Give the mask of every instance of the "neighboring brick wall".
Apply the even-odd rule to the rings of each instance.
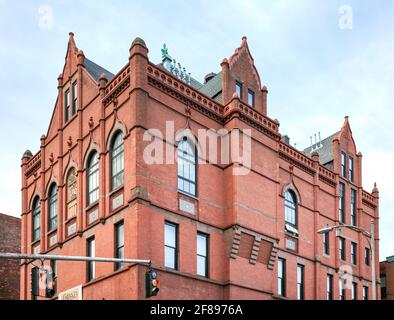
[[[19,260],[6,260],[0,259],[0,300],[18,300],[19,298],[20,285],[19,270]],[[21,225],[21,219],[14,217],[0,214],[0,252],[4,252],[19,253],[21,249],[20,247]]]
[[[380,263],[380,271],[381,275],[385,275],[386,277],[386,300],[394,300],[394,262],[391,262],[385,261]]]

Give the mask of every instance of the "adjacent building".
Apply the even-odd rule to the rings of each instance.
[[[0,300],[19,300],[20,296],[20,261],[16,260],[10,260],[0,259]],[[0,213],[0,253],[20,253],[21,247],[20,248],[21,238],[21,219],[16,217],[11,216]]]
[[[386,261],[380,262],[380,272],[381,292],[381,299],[384,300],[394,300],[394,256],[393,256],[386,258]]]
[[[342,116],[338,114],[338,130],[331,136],[315,143],[305,150],[296,150],[279,131],[279,120],[270,119],[267,104],[268,88],[263,85],[245,36],[233,55],[223,60],[217,72],[207,74],[203,82],[197,81],[170,56],[165,45],[162,50],[162,61],[158,64],[149,60],[147,44],[138,37],[132,42],[128,58],[123,68],[114,74],[94,63],[75,44],[74,35],[70,33],[64,68],[58,79],[58,95],[47,133],[41,137],[41,149],[34,154],[27,150],[22,159],[22,251],[28,253],[151,259],[160,280],[160,291],[156,299],[368,299],[372,296],[372,263],[376,266],[376,275],[379,279],[379,255],[372,261],[370,248],[371,240],[379,250],[379,193],[376,185],[371,194],[362,188],[362,154],[357,150],[348,118],[340,125]],[[85,299],[145,299],[145,265],[128,265],[58,261],[52,264],[57,276],[57,298],[74,297]],[[317,234],[319,229],[340,224],[369,228],[372,219],[375,223],[376,239],[347,228],[338,233]],[[24,263],[21,268],[21,299],[30,299],[30,264]]]

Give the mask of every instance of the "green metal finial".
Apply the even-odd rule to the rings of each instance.
[[[162,55],[162,59],[164,59],[168,57],[168,49],[165,43],[164,42],[162,49],[161,48]]]

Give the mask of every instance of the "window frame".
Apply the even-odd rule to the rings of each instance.
[[[324,234],[323,232],[323,253],[328,256],[330,255],[330,237],[329,232],[325,232]]]
[[[252,89],[248,88],[248,105],[252,107],[253,108],[255,108],[255,93]],[[250,103],[250,96],[252,100],[252,103]]]
[[[178,143],[177,148],[177,184],[178,192],[180,192],[193,197],[197,197],[198,193],[198,152],[196,144],[192,141],[185,135]],[[179,149],[183,144],[188,145],[187,150],[193,150],[194,154],[190,154],[183,149]],[[190,166],[188,168],[189,176],[186,178],[185,171],[186,166]],[[194,180],[191,179],[191,168],[194,172]],[[187,191],[185,187],[185,182],[189,184],[189,191]],[[194,187],[194,193],[190,191],[190,187],[192,184]],[[182,167],[180,164],[179,160],[182,160]],[[180,169],[180,168],[182,168],[182,175]],[[182,181],[182,185],[181,187],[180,181]],[[186,152],[186,157],[184,156]]]
[[[351,182],[354,182],[354,159],[353,157],[349,155],[348,157],[349,159],[349,177],[348,177]]]
[[[367,286],[363,286],[363,300],[365,301],[369,300],[369,287]]]
[[[305,266],[301,264],[297,264],[297,300],[305,300]],[[299,277],[301,278],[301,282],[299,282]]]
[[[339,259],[343,261],[346,261],[346,239],[345,239],[342,237],[338,237],[339,245],[338,244],[339,254]]]
[[[124,227],[124,222],[123,220],[118,222],[114,225],[114,227],[115,235],[114,233],[115,238],[114,240],[115,258],[120,259],[124,259],[125,238]],[[115,271],[119,270],[123,268],[123,264],[118,262],[116,262],[114,267]],[[123,240],[123,244],[121,245],[120,246],[119,233],[119,229],[122,228],[123,235],[122,236]],[[124,253],[120,254],[120,250],[122,250],[123,248],[123,252]]]
[[[197,238],[196,236],[197,244],[196,252],[197,260],[197,275],[207,278],[209,278],[209,235],[201,232],[197,232]],[[201,237],[205,239],[205,246],[206,254],[205,256],[198,254],[198,237]],[[204,268],[205,266],[205,273],[203,274],[198,273],[198,257],[201,257],[205,259]]]
[[[68,123],[71,118],[70,116],[71,102],[71,92],[69,87],[65,92],[64,95],[64,107],[65,123]]]
[[[358,284],[356,282],[352,282],[351,294],[352,300],[357,300],[358,298]]]
[[[326,287],[327,285],[326,296],[326,300],[331,301],[329,300],[333,300],[334,296],[333,295],[333,290],[334,276],[331,274],[327,274]]]
[[[165,221],[164,226],[164,267],[173,270],[179,270],[179,263],[178,259],[179,255],[178,256],[179,244],[179,225],[171,222],[169,221]],[[168,226],[175,228],[175,247],[171,247],[171,246],[166,244],[166,239],[165,234],[166,236],[165,227]],[[167,266],[165,256],[165,251],[166,247],[170,248],[174,250],[174,267],[171,267]]]
[[[48,232],[51,232],[56,230],[58,226],[58,204],[59,206],[58,199],[58,193],[57,186],[54,182],[49,189],[48,198]]]
[[[364,261],[366,266],[370,266],[371,262],[371,254],[370,249],[371,248],[365,247],[364,254]]]
[[[338,206],[339,214],[339,222],[340,224],[344,224],[346,223],[345,204],[345,198],[346,194],[345,187],[346,189],[345,183],[341,182],[339,182],[339,208]]]
[[[36,242],[36,241],[40,240],[41,234],[41,201],[39,197],[37,197],[39,196],[35,197],[33,201],[32,212],[32,242]],[[38,227],[36,226],[35,219],[36,216],[38,216]],[[36,238],[36,233],[38,233],[38,235]]]
[[[279,256],[278,261],[278,279],[277,277],[278,283],[278,295],[284,297],[286,297],[286,259],[284,258],[280,258]],[[281,263],[282,272],[280,275],[279,270],[279,263]],[[281,291],[279,290],[282,289]]]
[[[285,223],[290,225],[298,230],[298,202],[297,197],[294,191],[290,190],[286,190],[284,197],[284,202],[285,218],[284,216]],[[287,221],[287,216],[288,210],[289,210],[293,211],[292,215],[294,215],[294,223],[291,221]],[[288,198],[287,200],[287,195],[291,195],[290,196],[292,200],[291,202]],[[294,208],[292,206],[293,204]]]
[[[346,300],[346,296],[345,283],[344,279],[340,278],[339,281],[339,290],[338,288],[339,296],[339,300],[344,301]]]
[[[357,226],[357,192],[355,189],[351,188],[351,192],[350,207],[350,221],[352,226]]]
[[[243,98],[243,85],[240,81],[236,80],[236,92],[239,97],[240,100],[244,99]],[[239,91],[238,93],[238,89],[239,87]]]
[[[110,147],[110,181],[111,191],[113,191],[124,186],[124,179],[125,163],[124,154],[125,156],[124,147],[124,135],[122,131],[117,131],[119,132],[116,132],[112,139]],[[122,169],[115,173],[114,172],[114,162],[120,158],[120,162]],[[119,185],[115,185],[115,183],[114,183],[119,176],[121,176],[121,181],[122,181]],[[121,143],[115,147],[114,147],[116,142],[119,137],[121,139]]]
[[[99,193],[100,187],[100,160],[99,153],[95,150],[93,151],[92,151],[90,155],[87,163],[86,174],[86,186],[87,190],[86,197],[87,205],[88,207],[98,203],[100,197]],[[95,175],[97,175],[97,186],[95,186],[92,190],[91,187],[90,178],[94,176]],[[91,195],[94,195],[97,191],[97,198],[92,201],[91,200]],[[93,163],[93,159],[97,156],[97,162]],[[92,172],[92,168],[95,167],[96,165],[96,167]]]
[[[346,152],[342,151],[341,154],[341,175],[343,178],[347,178],[347,166],[346,164],[347,160],[347,156]]]
[[[357,265],[357,250],[358,248],[357,243],[353,242],[351,242],[351,262],[353,265]]]
[[[95,257],[96,252],[96,248],[95,237],[93,236],[86,240],[86,253],[87,257]],[[95,262],[93,261],[87,261],[86,264],[86,278],[88,283],[94,280],[95,278]],[[93,245],[93,251],[92,248],[92,243]],[[94,253],[91,252],[94,251]]]
[[[71,87],[72,93],[72,97],[71,113],[72,113],[71,117],[75,115],[77,111],[77,107],[78,93],[77,80],[76,80],[72,83]]]

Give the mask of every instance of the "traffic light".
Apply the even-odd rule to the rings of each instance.
[[[54,272],[50,270],[46,270],[46,284],[45,297],[48,298],[52,298],[56,293],[56,276]]]
[[[149,298],[153,296],[157,296],[157,295],[159,291],[159,281],[157,278],[157,274],[154,270],[150,269],[148,269],[146,273],[146,298]]]
[[[32,300],[35,300],[38,295],[39,297],[39,268],[35,267],[34,266],[31,270],[31,284],[30,282],[31,288]]]

